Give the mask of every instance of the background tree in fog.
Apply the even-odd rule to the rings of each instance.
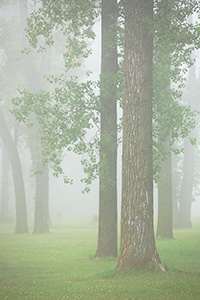
[[[107,2],[103,1],[102,6],[102,66],[100,84],[100,109],[101,121],[100,150],[99,193],[100,210],[99,215],[99,227],[98,248],[95,257],[108,256],[117,256],[117,190],[116,175],[117,153],[117,120],[116,111],[117,89],[117,35],[116,31],[117,19],[117,6],[116,1]],[[77,81],[73,83],[73,78],[71,77],[71,81],[61,82],[62,74],[60,78],[55,81],[64,84],[59,93],[55,96],[60,106],[50,108],[52,113],[56,119],[62,115],[63,122],[54,122],[56,127],[48,125],[52,121],[50,113],[50,119],[46,118],[46,110],[43,110],[45,114],[46,122],[42,122],[44,129],[51,128],[43,138],[46,144],[46,149],[50,149],[54,148],[53,152],[55,155],[55,149],[60,150],[66,147],[71,150],[73,147],[75,152],[80,153],[89,152],[92,165],[86,160],[83,161],[84,165],[84,171],[89,175],[85,182],[90,184],[92,179],[96,177],[95,172],[98,172],[98,164],[94,152],[94,147],[99,148],[99,140],[97,137],[95,142],[89,143],[89,147],[85,144],[84,137],[86,132],[83,126],[90,129],[90,117],[97,123],[96,113],[98,113],[98,102],[95,103],[96,98],[90,89],[91,83],[89,82],[84,86],[79,86]],[[89,37],[89,28],[94,24],[94,12],[97,8],[88,1],[84,3],[91,6],[88,13],[82,3],[77,3],[76,8],[72,4],[59,6],[44,2],[42,10],[35,14],[35,18],[29,19],[29,32],[33,29],[31,25],[42,24],[34,22],[40,18],[43,22],[48,16],[48,24],[44,22],[42,26],[46,26],[42,32],[40,27],[36,27],[35,32],[35,36],[46,33],[45,29],[49,31],[49,18],[51,18],[51,29],[59,25],[69,34],[77,36],[80,43],[82,31],[81,27],[88,26],[88,33],[83,38]],[[66,66],[66,73],[75,67],[79,67],[79,63],[71,63],[78,59],[80,55],[87,56],[84,52],[87,45],[84,40],[81,50],[75,43],[76,39],[69,38],[68,35],[66,43],[69,50],[64,54]],[[82,112],[81,119],[85,118],[85,122],[77,124],[77,117],[72,116],[73,126],[76,127],[76,131],[70,133],[69,126],[70,120],[67,120],[68,113],[65,109],[63,99],[63,91],[70,86],[69,95],[75,92],[76,101],[65,107],[69,112],[71,104],[76,114]],[[80,19],[80,24],[75,23],[74,15],[77,9],[79,14],[85,14],[84,18]],[[62,9],[63,18],[58,19],[56,14],[49,15],[49,8],[55,12]],[[90,92],[89,97],[93,97],[93,103],[84,103],[84,99]],[[58,171],[57,159],[49,150],[50,158],[55,161],[56,168]],[[60,146],[54,138],[61,129],[62,135],[59,134],[60,140]],[[69,13],[67,23],[64,17],[67,13],[66,10],[71,6],[71,16]],[[84,106],[88,116],[83,114]],[[47,105],[52,106],[52,98]],[[70,23],[72,26],[74,31],[70,31]],[[26,97],[30,98],[30,94],[26,93]],[[74,97],[70,96],[71,101],[74,101]],[[78,145],[75,145],[77,139],[79,139]],[[79,127],[81,132],[76,132]],[[37,107],[41,104],[37,101]],[[92,115],[88,113],[88,111],[92,111]],[[77,103],[82,96],[81,102]],[[34,38],[30,41],[35,42]],[[84,23],[85,17],[87,22]],[[80,93],[81,89],[84,92]],[[92,110],[96,111],[93,114]],[[30,36],[32,37],[32,30]]]
[[[180,228],[178,227],[189,228],[192,226],[191,217],[191,213],[192,203],[199,194],[200,183],[199,176],[200,176],[199,169],[199,121],[199,114],[197,114],[197,126],[193,130],[190,136],[179,142],[179,147],[183,149],[183,153],[175,156],[173,154],[173,200],[174,204],[173,219],[173,224],[174,228]],[[196,76],[196,63],[190,67],[186,84],[183,94],[182,99],[183,103],[191,106],[193,110],[199,111],[199,101],[198,99],[200,91],[199,84],[199,80]],[[179,217],[182,219],[181,221]]]
[[[11,19],[2,21],[2,25],[4,29],[1,34],[1,39],[3,43],[4,50],[3,57],[5,57],[3,66],[1,70],[4,78],[7,79],[1,81],[2,89],[2,95],[6,100],[4,106],[8,112],[10,98],[15,95],[17,87],[28,86],[34,90],[39,90],[43,81],[41,70],[46,71],[46,67],[48,64],[46,63],[43,55],[38,58],[38,55],[33,55],[30,57],[20,53],[26,45],[24,29],[28,15],[28,4],[26,0],[21,0],[19,1],[15,1],[10,5],[6,5],[5,7],[8,11]],[[48,231],[49,209],[48,208],[48,167],[44,173],[44,174],[37,173],[35,177],[36,179],[36,203],[34,228],[34,232],[43,232]],[[39,129],[36,124],[29,134],[23,127],[23,136],[26,137],[26,143],[30,149],[33,164],[37,164],[36,170],[39,169],[38,165],[40,161],[40,170],[42,157],[41,150]],[[15,143],[16,147],[19,135],[18,124],[14,120]],[[10,35],[13,35],[13,28],[16,28],[15,39],[10,38]],[[4,186],[1,193],[5,195]],[[6,87],[9,87],[9,93],[6,92]],[[22,127],[20,127],[20,134],[22,134]],[[5,180],[3,176],[1,180]],[[10,85],[13,88],[10,90]],[[40,57],[42,58],[40,64]],[[38,72],[38,65],[40,66]],[[14,70],[10,71],[12,67]],[[9,117],[10,122],[11,117]]]
[[[11,136],[2,111],[0,108],[0,133],[4,144],[7,150],[9,158],[11,165],[13,177],[15,193],[16,207],[16,220],[15,233],[21,233],[28,232],[27,216],[26,199],[24,185],[23,177],[20,159],[19,154],[17,150],[17,148]]]
[[[199,10],[198,1],[183,1],[181,0],[177,6],[177,1],[155,1],[154,6],[155,11],[154,16],[155,31],[154,68],[154,129],[155,141],[157,145],[155,153],[155,163],[157,170],[160,170],[158,176],[158,213],[157,236],[171,238],[173,237],[172,228],[172,188],[171,165],[171,149],[175,141],[188,135],[196,123],[192,119],[193,114],[190,108],[183,105],[180,101],[183,89],[185,78],[184,74],[192,63],[190,55],[192,50],[198,45],[199,36],[195,26],[192,24],[188,23],[188,17]],[[177,148],[175,152],[181,152]]]
[[[34,233],[41,233],[49,231],[49,172],[48,165],[45,166],[44,171],[42,164],[42,152],[41,141],[40,128],[37,120],[33,120],[34,127],[33,125],[27,133],[27,143],[30,149],[30,152],[33,164],[36,171],[35,178],[35,200],[34,223]],[[43,75],[49,72],[49,50],[44,53],[39,55],[24,55],[24,62],[22,70],[25,81],[27,87],[34,92],[38,92],[44,86],[44,82]],[[22,30],[22,34],[23,46],[26,47],[27,43],[25,36],[26,19],[27,19],[29,15],[28,6],[28,0],[19,0],[20,8],[20,17]],[[42,170],[42,172],[38,172],[38,170]]]
[[[191,215],[191,208],[194,197],[195,189],[199,194],[199,172],[198,163],[199,165],[198,158],[197,153],[198,153],[197,149],[197,145],[192,144],[189,138],[185,138],[183,147],[184,147],[183,161],[182,172],[182,181],[180,186],[179,203],[179,211],[178,222],[177,226],[181,228],[192,228]],[[196,77],[196,65],[193,65],[189,71],[187,83],[184,93],[182,98],[184,102],[190,105],[194,109],[199,111],[199,98],[198,100],[200,90],[199,87],[199,81]],[[196,139],[198,144],[199,135],[198,132],[198,125],[197,128],[192,131],[192,137]]]
[[[9,103],[8,103],[10,95],[13,95],[16,87],[16,79],[20,78],[17,67],[19,62],[13,58],[14,48],[14,41],[16,42],[16,46],[19,47],[19,42],[14,39],[7,40],[12,28],[12,34],[15,27],[12,27],[13,23],[8,20],[2,18],[1,22],[1,26],[3,30],[1,32],[1,55],[2,53],[1,62],[1,74],[2,78],[1,83],[1,109],[0,113],[1,121],[0,119],[1,124],[0,128],[2,139],[6,148],[11,165],[13,177],[15,195],[16,207],[16,222],[15,233],[23,233],[28,231],[27,218],[26,199],[25,194],[24,183],[20,158],[17,147],[18,137],[18,126],[16,122],[11,121],[11,116],[7,113],[5,119],[5,112],[9,107]],[[6,120],[10,120],[8,122],[14,124],[14,139],[11,135],[10,130]],[[10,86],[5,80],[9,78]],[[16,26],[16,30],[19,28]],[[6,174],[3,173],[3,177]],[[2,188],[2,194],[4,189]]]
[[[2,143],[2,160],[1,158],[2,164],[1,182],[0,209],[0,222],[1,224],[8,223],[10,220],[9,201],[9,183],[10,167],[8,155],[6,149],[4,145]]]

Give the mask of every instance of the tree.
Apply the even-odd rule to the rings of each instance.
[[[61,160],[58,154],[65,148],[69,150],[73,150],[77,153],[82,153],[85,149],[84,137],[86,134],[86,130],[94,126],[94,123],[98,121],[98,116],[99,104],[96,100],[95,89],[96,87],[91,80],[87,80],[89,75],[87,73],[85,78],[79,78],[82,59],[89,55],[88,40],[94,38],[94,34],[91,28],[97,15],[98,6],[95,1],[85,0],[76,2],[72,1],[66,2],[42,1],[42,5],[39,9],[32,12],[30,18],[27,19],[27,26],[26,31],[31,45],[35,48],[38,46],[38,51],[45,50],[46,45],[39,46],[38,36],[43,35],[47,45],[53,45],[53,35],[58,27],[66,38],[63,54],[65,69],[63,73],[58,75],[48,75],[47,80],[54,85],[51,92],[43,91],[39,92],[37,91],[31,92],[26,89],[21,93],[21,97],[14,99],[14,105],[20,107],[22,111],[14,109],[18,118],[23,121],[28,119],[31,113],[35,114],[37,120],[41,128],[41,137],[43,149],[43,153],[46,157],[45,161],[51,161],[55,171],[56,175],[64,173],[60,165]],[[77,23],[77,15],[79,16]],[[84,169],[87,170],[87,165]]]
[[[198,149],[199,141],[199,121],[198,113],[196,117],[197,121],[196,129],[195,127],[188,138],[187,136],[182,142],[183,153],[173,158],[174,159],[173,166],[173,175],[175,183],[173,186],[173,191],[175,196],[176,202],[174,223],[174,227],[179,228],[192,228],[191,211],[192,203],[199,194],[199,167],[198,169],[199,161]],[[196,66],[194,65],[189,69],[188,76],[186,86],[183,93],[182,101],[188,105],[191,105],[192,109],[199,111],[199,102],[198,98],[199,92],[199,81],[200,80],[196,79],[195,72]]]
[[[36,176],[36,190],[35,203],[34,224],[34,229],[33,233],[38,234],[36,233],[40,233],[49,232],[49,185],[49,173],[48,166],[47,166],[42,174],[37,173]],[[38,166],[38,170],[42,167]]]
[[[152,30],[153,12],[153,1],[139,0],[124,1],[125,11],[125,44],[123,102],[123,143],[122,166],[122,198],[121,221],[121,233],[120,254],[117,269],[142,269],[146,268],[159,269],[165,269],[161,264],[155,243],[153,224],[153,173],[152,150],[152,126],[153,74],[153,34]]]
[[[188,1],[180,0],[178,6],[176,1],[159,1],[155,1],[154,6],[155,11],[154,16],[155,23],[154,76],[154,127],[157,129],[153,132],[157,136],[155,140],[158,146],[153,148],[157,148],[157,167],[160,171],[158,177],[158,216],[157,237],[162,237],[173,238],[172,227],[172,186],[171,163],[171,153],[174,142],[188,135],[194,126],[195,122],[192,118],[193,114],[190,108],[186,107],[179,102],[183,91],[185,79],[184,75],[187,71],[187,69],[193,62],[190,55],[193,49],[199,46],[193,42],[200,39],[196,27],[186,21],[190,15],[199,9],[197,1]],[[178,153],[181,151],[177,149],[174,151]]]
[[[0,133],[5,146],[7,150],[12,169],[14,184],[15,193],[16,205],[16,222],[15,233],[23,233],[28,232],[27,216],[26,203],[24,184],[20,160],[16,145],[13,141],[6,123],[2,110],[0,108]]]
[[[4,145],[3,144],[2,151],[2,169],[1,188],[1,195],[0,214],[0,223],[3,224],[8,222],[9,220],[9,175],[10,171],[9,160],[7,152]]]
[[[183,169],[183,174],[181,186],[180,191],[179,216],[178,221],[178,226],[181,228],[192,228],[191,215],[191,208],[193,196],[194,181],[195,169],[195,165],[194,146],[191,142],[189,138],[184,138],[184,146]],[[196,67],[194,64],[189,70],[188,80],[185,91],[185,94],[183,94],[183,100],[189,102],[195,110],[198,108],[198,101],[195,94],[196,90],[195,85],[198,85],[195,74]]]
[[[94,258],[105,256],[117,256],[117,185],[116,181],[117,145],[117,124],[116,109],[117,87],[117,34],[116,30],[117,20],[117,5],[116,1],[102,2],[102,67],[100,89],[100,106],[99,99],[95,95],[93,86],[91,81],[80,84],[81,80],[68,75],[76,67],[80,67],[80,58],[87,56],[87,51],[88,45],[85,40],[92,37],[90,28],[94,22],[96,4],[90,1],[84,1],[76,2],[75,6],[71,2],[67,5],[62,4],[47,3],[43,1],[43,7],[32,15],[28,20],[28,27],[27,31],[33,45],[36,41],[38,35],[48,32],[47,36],[47,43],[50,39],[50,32],[55,27],[60,25],[66,37],[66,43],[68,51],[64,54],[66,70],[65,71],[64,80],[62,75],[57,78],[51,78],[54,85],[59,85],[51,96],[44,92],[34,96],[27,92],[24,92],[24,107],[23,111],[34,111],[39,119],[39,123],[42,127],[42,131],[43,151],[51,162],[55,162],[54,166],[57,173],[62,173],[58,160],[57,152],[61,151],[66,148],[80,154],[89,152],[90,162],[83,160],[84,171],[89,177],[84,181],[89,184],[96,176],[99,172],[99,204],[100,202],[98,248]],[[98,137],[95,141],[88,144],[84,141],[87,130],[94,126],[94,124],[99,122],[98,115],[100,110],[101,118],[101,127],[100,142]],[[76,23],[74,17],[75,11],[83,17]],[[94,153],[94,146],[100,153],[100,164]],[[57,11],[61,11],[62,18],[57,19]],[[34,102],[27,101],[28,97],[34,99]],[[35,35],[33,39],[32,30],[33,26]],[[43,28],[43,32],[38,25],[39,23]],[[45,21],[41,24],[37,19]],[[30,107],[30,103],[34,103],[34,107]],[[85,5],[88,9],[88,4],[90,9],[87,12]],[[53,12],[50,16],[49,10]],[[85,34],[82,29],[85,28]],[[21,103],[20,99],[17,103]],[[44,112],[45,116],[41,114]]]
[[[117,107],[117,77],[116,75],[118,70],[117,53],[117,18],[118,16],[117,1],[115,0],[108,1],[102,0],[102,24],[101,22],[102,30],[101,34],[102,44],[102,56],[101,67],[100,90],[100,117],[101,121],[100,144],[99,196],[99,219],[98,242],[98,247],[94,258],[109,256],[118,256],[117,245]]]
[[[40,172],[36,172],[35,177],[35,187],[36,191],[35,198],[34,226],[33,233],[40,233],[49,232],[49,170],[47,165],[42,173]],[[25,85],[29,87],[31,91],[37,92],[44,86],[44,82],[43,75],[48,73],[49,65],[49,50],[39,55],[34,55],[30,56],[24,55],[24,62],[22,72],[24,79]],[[41,141],[40,128],[38,125],[36,120],[33,120],[34,125],[31,129],[29,128],[26,134],[26,141],[30,149],[31,156],[34,169],[39,170],[43,170],[42,161],[42,152]],[[22,43],[24,47],[27,46],[27,42],[25,38],[25,34],[26,20],[29,16],[28,5],[28,0],[19,0],[20,8],[20,17],[22,37]],[[38,67],[38,60],[40,63],[40,67]]]
[[[3,80],[1,91],[3,94],[3,99],[5,99],[5,105],[8,111],[9,102],[12,96],[16,94],[15,89],[20,86],[28,86],[35,90],[39,89],[42,81],[42,75],[37,73],[37,65],[35,61],[39,56],[33,55],[30,59],[30,57],[21,53],[22,47],[24,48],[27,43],[25,39],[25,35],[24,31],[28,14],[28,0],[21,0],[19,1],[15,1],[9,8],[11,11],[15,4],[19,5],[19,15],[17,14],[10,20],[1,20],[4,30],[1,31],[1,38],[4,51],[3,67],[1,68],[2,74],[2,79],[6,78],[5,84]],[[48,201],[43,201],[46,199],[44,191],[46,187],[47,192],[46,194],[48,197],[48,184],[44,185],[47,181],[43,180],[43,185],[41,183],[42,175],[38,174],[36,177],[40,176],[40,180],[36,179],[37,201],[37,206],[40,201],[39,195],[43,197],[41,201],[46,203],[47,207],[46,209],[48,212]],[[32,131],[32,139],[27,137],[30,133],[25,132],[25,126],[23,129],[24,136],[26,135],[26,141],[30,148],[30,145],[34,147],[40,143],[40,141],[33,141],[36,135]],[[42,220],[39,222],[40,226],[34,226],[38,229],[35,231],[39,231],[38,227],[40,227],[40,232],[46,231],[46,224],[48,224],[47,220],[44,219],[45,213],[42,213],[40,208],[39,217],[42,215]],[[15,119],[14,124],[14,132],[17,132],[15,124],[17,123]],[[37,224],[39,219],[38,215],[35,219]],[[13,28],[16,28],[14,34],[14,40],[13,37]],[[17,142],[15,137],[15,147],[17,147]],[[48,172],[45,172],[45,175],[48,179]],[[44,230],[41,225],[41,224],[45,223]],[[39,155],[42,156],[38,151],[37,156],[37,160]],[[10,86],[12,86],[12,92],[10,92]],[[31,155],[34,150],[31,148]],[[34,126],[34,129],[38,129],[38,127]],[[40,206],[44,209],[44,204]],[[9,88],[9,94],[6,92]],[[12,37],[8,35],[12,33]],[[42,187],[42,192],[39,191]],[[44,67],[43,63],[41,67]],[[16,137],[19,134],[15,134]],[[36,209],[37,213],[39,210]],[[12,12],[10,15],[12,16]]]
[[[166,161],[163,161],[159,175],[158,186],[158,215],[157,228],[156,237],[174,238],[173,237],[173,230],[172,209],[173,211],[172,204],[173,204],[172,199],[172,185],[171,164],[171,154]],[[165,143],[165,151],[167,148],[170,152],[170,138],[168,138]]]
[[[179,166],[180,164],[180,155],[172,155],[172,187],[173,205],[173,225],[173,229],[176,228],[178,228],[178,224],[179,208],[179,196],[180,184],[180,180],[182,173]]]
[[[15,88],[17,84],[21,79],[18,71],[19,59],[18,61],[19,55],[16,60],[16,56],[12,54],[17,52],[15,47],[19,47],[18,39],[16,39],[16,33],[18,30],[18,26],[13,26],[13,22],[9,22],[10,15],[8,15],[8,19],[1,18],[1,73],[1,83],[0,96],[3,101],[1,101],[0,118],[0,133],[5,147],[8,154],[8,157],[11,164],[15,195],[16,209],[16,220],[15,233],[21,233],[28,232],[25,191],[22,171],[20,158],[17,147],[17,143],[15,125],[13,126],[15,136],[13,140],[10,128],[8,128],[7,123],[8,121],[12,122],[8,113],[4,116],[5,112],[9,110],[9,102],[11,95],[13,95]],[[11,31],[12,27],[12,39],[8,38]]]
[[[182,228],[192,228],[191,215],[192,193],[193,189],[194,175],[194,151],[193,146],[189,140],[185,138],[184,143],[184,151],[183,172],[183,176],[181,188],[180,193],[179,217],[179,227]]]

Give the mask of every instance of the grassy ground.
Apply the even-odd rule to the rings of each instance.
[[[142,271],[138,272],[133,271],[126,273],[116,273],[115,268],[117,263],[117,259],[109,258],[91,262],[90,257],[95,253],[96,247],[97,230],[95,225],[85,225],[77,226],[71,224],[61,228],[56,228],[52,229],[50,234],[34,235],[30,234],[18,235],[13,235],[13,228],[9,227],[1,227],[0,240],[0,299],[21,300],[40,300],[44,299],[49,300],[73,299],[96,300],[159,300],[163,299],[170,300],[178,299],[183,300],[200,300],[200,225],[196,224],[195,228],[188,230],[176,230],[174,234],[175,240],[158,240],[157,245],[161,259],[169,271],[165,272]]]

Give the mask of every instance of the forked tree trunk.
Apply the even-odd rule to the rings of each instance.
[[[100,155],[100,165],[99,188],[99,216],[98,239],[98,246],[94,258],[110,256],[116,257],[118,255],[117,248],[117,113],[116,104],[117,100],[116,75],[118,66],[117,61],[117,0],[102,0],[102,52],[101,75],[100,98],[101,112]]]
[[[153,85],[152,80],[153,40],[152,30],[153,10],[153,0],[125,0],[125,48],[124,71],[123,117],[123,143],[122,166],[122,198],[121,221],[121,236],[120,253],[117,270],[142,269],[146,268],[159,269],[165,269],[161,264],[155,244],[153,222],[153,174],[152,151],[152,101]]]
[[[171,154],[170,156],[167,160],[162,162],[161,169],[159,176],[158,185],[158,214],[157,231],[156,236],[162,238],[173,238],[173,223],[172,212],[173,214],[172,205],[172,184],[171,163]],[[170,137],[168,137],[165,143],[165,150],[166,152],[170,152]]]
[[[49,172],[48,167],[47,165],[43,174],[39,174],[39,172],[36,176],[36,195],[35,204],[34,225],[34,232],[32,232],[36,234],[38,233],[42,233],[49,232]],[[39,165],[38,168],[39,170]]]
[[[23,233],[28,232],[27,217],[26,200],[25,193],[24,184],[21,165],[19,154],[15,144],[12,139],[3,114],[2,110],[0,108],[0,133],[2,137],[2,139],[7,150],[12,169],[14,184],[15,193],[16,207],[16,222],[15,233]]]
[[[9,221],[9,178],[10,168],[8,155],[6,150],[4,146],[3,148],[2,155],[2,168],[1,187],[1,196],[0,215],[0,222],[1,224],[8,223]]]

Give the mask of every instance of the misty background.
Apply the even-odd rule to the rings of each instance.
[[[67,175],[74,180],[73,185],[68,184],[64,184],[62,176],[58,178],[53,176],[52,171],[50,171],[49,200],[50,217],[52,221],[61,222],[66,222],[74,220],[92,221],[94,215],[98,215],[98,180],[94,180],[91,186],[91,191],[87,194],[80,193],[84,188],[84,184],[79,181],[85,176],[80,161],[80,157],[74,153],[65,151],[62,164],[64,170]],[[26,55],[21,53],[21,45],[19,45],[20,34],[20,13],[18,3],[4,4],[0,9],[1,27],[2,25],[0,51],[1,73],[0,94],[5,103],[4,108],[9,127],[12,128],[14,122],[14,118],[9,111],[11,107],[10,99],[17,95],[17,88],[21,88],[23,84],[23,79],[19,77],[21,63]],[[35,197],[35,180],[32,168],[32,163],[29,149],[23,138],[24,132],[28,130],[24,124],[20,125],[20,134],[19,143],[20,155],[22,163],[27,201],[28,218],[33,221]],[[98,80],[100,72],[101,56],[101,43],[100,39],[101,33],[101,23],[99,19],[95,26],[96,39],[91,43],[92,54],[84,62],[84,69],[92,71],[91,79]],[[53,55],[50,72],[55,74],[61,71],[62,65],[62,49],[65,41],[60,33],[55,33],[56,39],[55,45],[50,50]],[[14,223],[15,217],[15,206],[13,184],[10,169],[9,174],[9,217]],[[119,145],[118,152],[118,215],[120,215],[121,181],[121,145]],[[193,220],[200,218],[200,196],[195,193],[192,205],[191,215]],[[199,79],[200,67],[200,54],[195,52],[196,60],[195,69],[196,79]],[[157,217],[157,189],[155,184],[154,191],[154,216]],[[0,168],[1,182],[2,180],[2,170],[3,144],[0,140],[0,149],[1,153]],[[200,148],[199,134],[197,129],[193,135],[197,135],[197,143],[194,147],[198,152]],[[38,54],[32,50],[33,59],[37,59]],[[200,185],[200,177],[198,173],[195,179]],[[197,156],[195,164],[200,166],[200,161]],[[121,109],[118,106],[118,115],[122,115]],[[182,153],[179,160],[184,158]],[[4,64],[5,56],[7,62]],[[9,53],[10,57],[6,57]],[[0,188],[2,189],[2,183]]]

